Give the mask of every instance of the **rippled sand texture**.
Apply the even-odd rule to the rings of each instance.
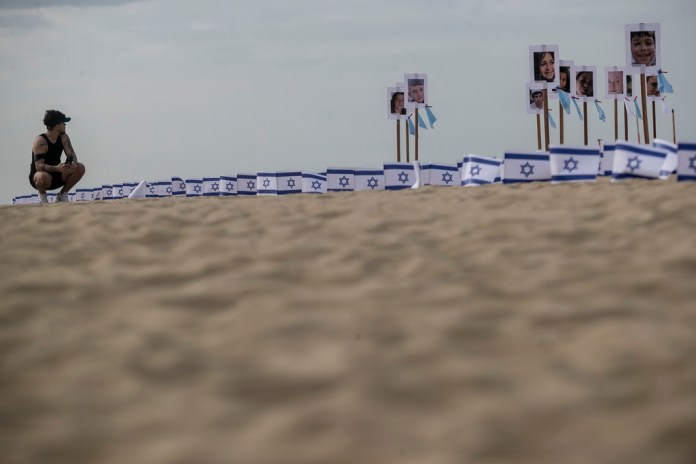
[[[427,188],[416,191],[343,193],[318,196],[128,200],[87,204],[0,206],[0,462],[70,464],[347,463],[553,463],[690,464],[696,462],[696,184],[632,181],[617,186],[601,180],[598,184],[493,186],[480,188]]]

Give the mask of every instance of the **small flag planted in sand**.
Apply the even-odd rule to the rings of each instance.
[[[155,182],[155,193],[158,198],[167,197],[172,195],[172,191],[171,180],[161,180]]]
[[[595,182],[599,169],[600,155],[600,151],[598,147],[570,147],[562,145],[550,145],[550,163],[551,179],[553,184],[569,182]]]
[[[116,199],[120,199],[124,197],[124,191],[123,184],[114,184],[113,187],[113,198]]]
[[[676,170],[678,162],[678,145],[659,139],[653,139],[653,146],[666,151],[667,155],[663,164],[660,174],[660,178],[664,180],[668,179],[671,174]]]
[[[640,178],[655,179],[659,178],[664,162],[667,157],[667,153],[665,150],[648,146],[619,141],[616,143],[615,148],[612,181],[618,181],[629,178]]]
[[[237,188],[238,196],[253,196],[257,194],[257,184],[256,182],[257,178],[257,174],[241,173],[237,173]]]
[[[203,182],[202,178],[196,178],[192,179],[186,179],[186,197],[195,197],[202,196],[203,192]]]
[[[81,202],[84,201],[88,201],[91,197],[90,193],[91,193],[90,189],[86,188],[78,188],[76,191],[76,200]]]
[[[599,175],[604,176],[611,176],[613,167],[614,157],[615,145],[611,144],[605,144],[602,151],[601,156],[599,172]]]
[[[386,190],[398,190],[411,188],[416,182],[416,176],[414,166],[409,163],[389,163],[384,164],[385,182],[385,186]]]
[[[258,172],[256,179],[257,191],[257,195],[261,196],[270,195],[278,195],[277,180],[277,176],[275,172]]]
[[[276,173],[277,175],[277,179],[278,195],[298,194],[302,192],[302,173],[299,171],[281,171]]]
[[[237,178],[233,176],[226,176],[222,175],[224,176],[220,176],[220,187],[222,196],[237,196]]]
[[[327,188],[328,192],[337,192],[354,191],[355,186],[354,175],[354,169],[350,168],[327,168]]]
[[[690,181],[696,181],[696,143],[678,143],[678,156],[677,179],[679,182]]]
[[[144,179],[135,187],[133,189],[130,193],[128,197],[130,199],[138,199],[145,198],[147,193],[146,191],[147,189],[147,183]]]
[[[113,189],[112,185],[102,185],[101,199],[106,200],[111,200],[113,197]]]
[[[550,162],[548,153],[542,153],[536,152],[532,153],[522,152],[506,152],[503,165],[503,184],[521,183],[539,181],[548,181],[551,179],[550,168]]]
[[[421,177],[421,181],[422,185],[447,186],[461,186],[461,180],[459,170],[457,165],[434,164],[434,163],[429,165],[428,183],[426,184],[423,177]]]
[[[203,196],[220,196],[220,181],[219,177],[203,177]]]
[[[185,196],[186,192],[186,186],[185,182],[182,178],[178,177],[172,177],[171,182],[172,196]]]
[[[495,158],[476,155],[469,155],[464,157],[462,164],[462,177],[461,186],[475,186],[486,185],[496,183],[501,181],[501,172],[502,160]]]
[[[302,175],[302,192],[305,193],[321,194],[326,193],[327,189],[327,184],[326,177],[327,176],[315,173],[303,172]]]
[[[356,191],[369,190],[379,190],[377,191],[385,190],[385,184],[384,169],[356,168],[354,171],[355,189]]]

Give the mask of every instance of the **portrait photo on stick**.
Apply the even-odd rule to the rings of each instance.
[[[637,24],[626,24],[625,29],[626,53],[626,66],[631,68],[640,73],[655,73],[661,64],[660,53],[660,48],[661,40],[659,23],[639,23]]]
[[[557,45],[539,45],[539,46],[529,46],[530,82],[535,83],[543,83],[547,89],[553,89],[559,84],[559,54]]]

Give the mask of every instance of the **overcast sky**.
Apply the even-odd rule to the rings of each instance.
[[[625,65],[624,24],[657,21],[662,29],[662,64],[676,92],[667,99],[676,110],[677,138],[696,140],[695,85],[696,4],[691,0],[587,0],[580,2],[529,0],[454,1],[374,0],[260,0],[255,2],[231,0],[0,0],[0,138],[5,168],[0,171],[0,203],[10,203],[13,196],[33,192],[28,182],[32,140],[41,132],[44,110],[55,107],[73,118],[67,129],[87,173],[79,186],[87,187],[116,182],[223,175],[264,170],[323,170],[328,166],[376,167],[395,158],[395,122],[386,118],[386,88],[403,79],[403,73],[428,73],[429,101],[439,119],[434,130],[420,132],[420,157],[423,162],[454,163],[467,153],[502,157],[505,149],[536,150],[536,118],[526,113],[525,86],[528,79],[528,46],[557,43],[562,59],[574,60],[577,65],[595,65],[602,76],[604,66]],[[597,88],[609,121],[601,124],[593,107],[588,108],[590,139],[613,139],[613,104],[603,100],[604,82]],[[582,144],[582,124],[574,115],[566,123],[566,143]],[[671,117],[662,116],[658,108],[658,137],[671,139]],[[551,141],[558,140],[558,131],[552,130]]]

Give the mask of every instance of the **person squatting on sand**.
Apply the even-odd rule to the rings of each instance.
[[[52,190],[63,187],[56,198],[56,202],[68,202],[68,193],[85,174],[85,166],[77,161],[77,157],[66,131],[66,123],[72,119],[61,112],[56,110],[47,110],[44,117],[43,122],[47,129],[45,133],[41,134],[35,138],[32,148],[32,160],[30,168],[29,180],[32,187],[39,191],[39,203],[48,203],[46,190]],[[66,155],[66,161],[61,164],[61,156],[64,150]]]

